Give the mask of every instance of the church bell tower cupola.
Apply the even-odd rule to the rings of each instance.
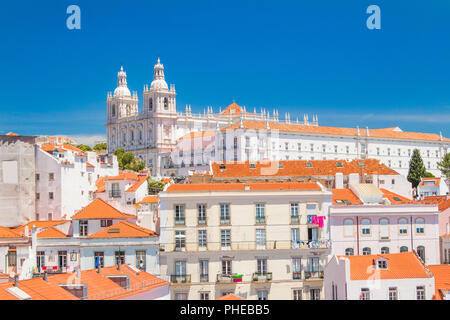
[[[138,114],[138,100],[137,91],[132,94],[127,86],[127,75],[122,66],[118,73],[117,78],[117,86],[113,93],[109,92],[107,97],[108,117],[109,121],[114,121],[115,119],[127,117],[134,116]]]

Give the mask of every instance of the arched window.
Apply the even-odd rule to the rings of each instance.
[[[128,104],[126,107],[127,116],[131,114],[131,105]]]
[[[363,235],[370,235],[371,232],[370,227],[370,219],[369,219],[366,218],[361,220],[361,231]]]
[[[134,141],[134,130],[131,130],[130,133],[130,140],[133,141]]]
[[[399,232],[402,236],[403,235],[407,234],[408,230],[407,225],[408,227],[408,222],[406,218],[402,218],[398,220],[399,228]]]
[[[387,247],[382,247],[381,250],[381,254],[389,254],[389,248]]]
[[[139,134],[139,140],[142,140],[142,130],[140,129],[138,130]]]
[[[151,111],[153,110],[153,102],[152,98],[149,98],[149,105],[148,110]]]
[[[417,253],[420,258],[425,262],[425,247],[423,246],[418,246],[417,249]]]
[[[353,256],[354,254],[354,249],[352,248],[347,248],[345,251],[345,255],[349,256]]]
[[[345,219],[344,222],[344,236],[353,236],[353,219]]]
[[[385,218],[381,218],[379,223],[380,225],[380,238],[383,239],[389,239],[389,220]]]
[[[363,255],[370,255],[371,253],[371,249],[368,247],[364,247],[362,251]]]
[[[111,111],[112,117],[115,117],[116,113],[116,108],[114,104],[113,104],[111,108]]]
[[[424,230],[425,220],[423,218],[417,218],[416,221],[416,233],[421,234],[425,233],[424,232]]]
[[[168,98],[166,98],[168,97],[164,98],[164,109],[167,110],[168,110]]]
[[[400,249],[401,254],[403,252],[407,252],[408,251],[408,247],[406,246],[401,246]]]

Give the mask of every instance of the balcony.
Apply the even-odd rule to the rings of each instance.
[[[175,219],[175,225],[185,225],[185,219],[183,218],[178,218],[180,219]]]
[[[200,282],[209,282],[209,274],[200,274]]]
[[[121,195],[120,190],[111,190],[109,193],[109,197],[112,198],[121,198]]]
[[[292,242],[292,249],[330,249],[331,247],[331,242],[328,240],[309,240],[305,241],[302,241]]]
[[[302,278],[302,274],[301,271],[294,271],[293,274],[293,278],[294,280],[298,280]]]
[[[184,275],[172,275],[170,276],[170,280],[173,284],[177,284],[190,283],[191,281],[191,275],[186,274]]]
[[[229,225],[230,223],[230,219],[222,219],[221,217],[220,222],[220,224],[223,225]]]
[[[305,271],[305,280],[316,280],[323,279],[324,277],[324,271]]]
[[[299,222],[299,216],[291,216],[291,223],[294,224],[298,224]]]
[[[272,280],[272,274],[271,272],[267,272],[263,273],[255,272],[252,276],[252,281],[255,282],[268,282]]]
[[[224,274],[220,273],[218,274],[217,275],[217,283],[232,284],[238,282],[233,279],[233,275],[231,274]]]
[[[256,217],[256,224],[265,224],[265,217],[263,216],[261,217]]]

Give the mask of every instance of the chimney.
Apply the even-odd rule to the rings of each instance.
[[[47,282],[48,282],[48,275],[46,271],[44,271],[43,280]]]
[[[19,281],[17,273],[14,277],[14,287],[18,287]]]
[[[338,189],[343,189],[344,187],[343,177],[343,173],[342,172],[338,172],[337,174],[336,172],[335,179],[335,188]]]
[[[349,185],[352,184],[359,184],[360,182],[360,178],[358,173],[350,173],[349,176]]]
[[[121,260],[119,256],[118,263],[118,270],[121,271]]]
[[[101,267],[100,263],[98,263],[98,267],[97,268],[98,274],[101,274]]]

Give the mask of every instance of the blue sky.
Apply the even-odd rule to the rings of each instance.
[[[142,95],[143,85],[151,83],[153,67],[159,54],[166,71],[166,81],[176,84],[178,109],[183,112],[187,103],[198,113],[210,105],[217,111],[234,101],[250,110],[263,107],[271,111],[277,106],[281,117],[288,110],[292,119],[305,113],[319,115],[319,125],[377,128],[399,125],[403,130],[440,133],[450,138],[450,1],[331,1],[242,1],[193,1],[109,1],[59,0],[55,1],[4,1],[0,3],[1,72],[0,134],[11,131],[26,135],[46,134],[105,135],[106,93],[114,90],[121,63],[128,75],[128,87]],[[76,3],[81,9],[81,30],[67,30],[66,25],[66,7]],[[369,30],[366,26],[366,7],[376,3],[381,9],[381,30]]]

